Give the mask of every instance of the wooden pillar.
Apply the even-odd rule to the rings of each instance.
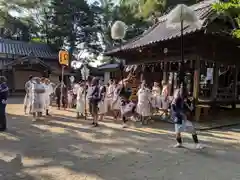
[[[163,73],[163,81],[167,82],[168,80],[168,66],[167,62],[164,62]]]
[[[193,88],[193,97],[195,101],[196,105],[197,104],[199,95],[199,91],[200,85],[199,87],[200,83],[200,59],[198,56],[197,59],[195,61],[194,73]]]
[[[237,86],[238,82],[238,76],[239,70],[238,72],[238,67],[234,67],[233,75],[234,75],[232,91],[233,94],[232,95],[233,100],[232,104],[232,108],[235,109],[236,107],[236,101],[238,98],[238,84]]]
[[[199,121],[200,116],[201,112],[201,108],[200,108],[197,106],[198,102],[199,95],[200,83],[200,58],[198,55],[195,61],[194,72],[193,87],[193,96],[196,108],[195,115],[196,122],[197,121]]]
[[[211,95],[211,99],[213,102],[216,101],[218,93],[219,81],[219,72],[220,64],[216,62],[214,67],[213,68],[213,83]]]
[[[12,92],[15,92],[15,68],[13,66],[12,71]]]
[[[168,81],[169,93],[171,97],[173,94],[173,83],[174,81],[173,80],[174,76],[173,78],[174,74],[175,73],[171,72],[170,71]]]
[[[142,65],[141,69],[140,78],[141,83],[144,79],[145,67],[145,65]]]

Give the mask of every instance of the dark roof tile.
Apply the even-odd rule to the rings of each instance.
[[[0,38],[0,53],[18,55],[23,56],[27,56],[31,53],[32,56],[40,58],[52,59],[56,59],[58,58],[58,54],[55,52],[53,52],[51,48],[46,44],[40,43],[36,43],[19,41],[7,39]]]
[[[105,64],[98,67],[99,70],[112,69],[118,68],[119,67],[119,63],[116,63],[112,64]]]

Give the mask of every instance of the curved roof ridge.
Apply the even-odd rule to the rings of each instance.
[[[104,54],[109,54],[117,52],[121,50],[133,49],[137,47],[142,47],[142,46],[174,38],[178,37],[180,34],[179,29],[174,30],[170,30],[166,27],[166,23],[167,17],[169,13],[158,18],[158,22],[152,26],[143,33],[137,36],[131,40],[123,44],[120,48],[118,47],[114,47],[111,49],[106,53]],[[213,12],[212,7],[211,7],[214,2],[217,2],[217,0],[206,0],[190,6],[196,13],[196,14],[202,22],[202,27],[200,28],[196,28],[189,26],[184,30],[184,34],[188,34],[193,33],[200,30],[205,27],[204,24],[207,20],[212,14]]]

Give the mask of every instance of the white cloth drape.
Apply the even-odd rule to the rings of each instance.
[[[26,92],[24,100],[24,106],[30,107],[29,106],[31,105],[32,93],[31,89],[32,87],[32,83],[30,80],[26,82],[25,85],[25,90]]]

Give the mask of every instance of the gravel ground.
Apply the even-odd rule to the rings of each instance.
[[[60,111],[52,109],[53,117],[32,123],[30,117],[24,116],[21,101],[14,100],[10,100],[7,110],[8,114],[8,131],[0,134],[0,180],[17,180],[21,179],[28,180],[240,180],[240,127],[201,132],[199,137],[206,148],[202,150],[197,150],[193,148],[192,142],[188,134],[184,134],[184,141],[187,148],[176,149],[171,146],[175,143],[174,136],[172,131],[173,127],[168,124],[153,124],[154,127],[143,127],[136,125],[126,129],[122,129],[120,124],[111,120],[106,120],[97,128],[90,127],[90,121],[78,120],[74,118],[75,114],[70,111]]]

